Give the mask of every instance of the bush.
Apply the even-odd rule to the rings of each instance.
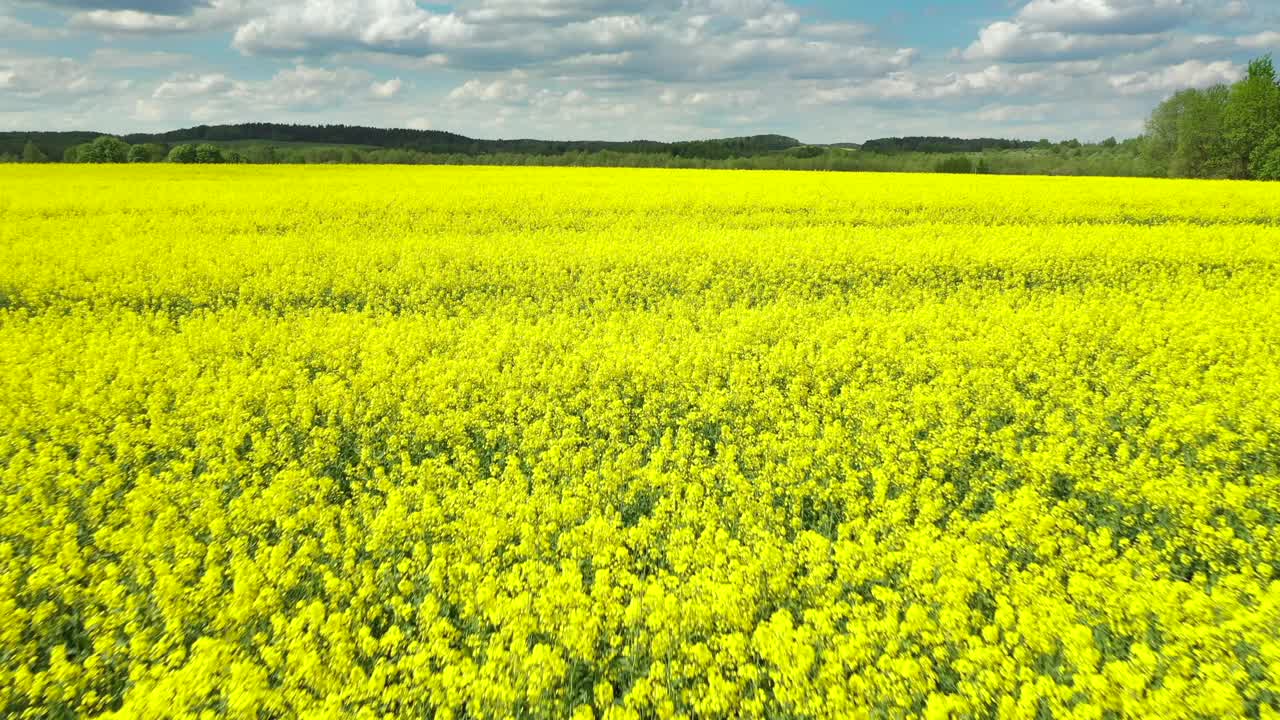
[[[82,148],[78,154],[78,161],[88,163],[127,163],[130,150],[129,144],[118,138],[110,136],[101,136]]]
[[[175,146],[168,155],[168,161],[174,163],[187,164],[197,162],[197,152],[194,146],[187,144]]]
[[[128,154],[128,162],[133,163],[146,163],[151,161],[149,154],[146,149],[146,148],[140,145],[136,145],[131,147]]]
[[[224,163],[225,159],[220,150],[216,145],[208,144],[202,144],[195,148],[195,162],[205,164],[217,164]]]

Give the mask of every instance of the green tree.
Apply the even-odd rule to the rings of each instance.
[[[146,162],[162,162],[168,157],[168,147],[162,144],[156,143],[146,143],[141,145],[145,152],[147,158]]]
[[[36,145],[32,141],[28,140],[25,145],[23,150],[22,157],[23,162],[30,163],[43,163],[48,162],[48,156]]]
[[[195,149],[195,163],[216,164],[226,162],[218,146],[208,143],[199,145]]]
[[[1154,166],[1162,168],[1167,172],[1177,149],[1181,121],[1196,90],[1185,90],[1175,94],[1159,104],[1151,113],[1146,123],[1141,152],[1144,158]]]
[[[1255,178],[1263,180],[1280,181],[1280,127],[1270,133],[1254,151],[1251,158],[1251,165]]]
[[[1177,177],[1217,177],[1230,175],[1230,170],[1222,132],[1223,118],[1230,92],[1227,86],[1216,86],[1203,90],[1191,89],[1178,92],[1160,104],[1152,113],[1147,123],[1143,155],[1152,165],[1165,169],[1165,174]]]
[[[112,136],[101,136],[82,148],[78,155],[78,161],[88,163],[123,163],[127,161],[130,147],[127,143],[120,139]]]
[[[168,156],[168,161],[174,163],[187,164],[197,162],[197,155],[195,146],[188,144],[184,144],[173,147]]]
[[[151,161],[150,155],[147,150],[143,145],[135,145],[130,148],[128,155],[128,162],[133,163],[146,163]]]
[[[1232,86],[1223,117],[1223,133],[1231,175],[1235,177],[1251,177],[1255,151],[1280,124],[1280,89],[1270,55],[1250,61],[1245,78]]]
[[[939,161],[935,167],[937,173],[947,173],[966,174],[974,172],[974,166],[971,160],[965,156],[952,156]]]
[[[273,146],[265,145],[252,145],[244,149],[244,155],[247,162],[262,164],[273,164],[279,161],[276,150]]]

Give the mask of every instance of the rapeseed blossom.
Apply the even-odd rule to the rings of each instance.
[[[1280,195],[1271,185],[1137,180],[480,168],[80,167],[0,167],[0,713],[7,717],[620,718],[1276,718],[1280,702]]]

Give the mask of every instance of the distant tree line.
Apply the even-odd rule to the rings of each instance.
[[[619,142],[597,141],[552,141],[528,139],[499,140],[480,140],[438,130],[392,129],[340,125],[316,126],[251,123],[237,125],[201,126],[158,134],[129,134],[122,139],[131,143],[235,143],[243,141],[404,149],[427,153],[478,155],[508,154],[559,155],[572,152],[595,152],[606,151],[641,154],[668,153],[676,157],[696,157],[714,159],[749,156],[789,149],[801,145],[796,139],[778,135],[768,135],[670,143],[644,140]]]
[[[772,154],[801,147],[799,140],[779,135],[769,135],[667,143],[652,141],[614,142],[516,140],[477,140],[442,131],[400,130],[337,125],[325,126],[262,124],[203,126],[157,134],[131,134],[108,142],[91,133],[0,133],[0,158],[17,159],[13,149],[32,143],[48,156],[71,162],[117,162],[121,148],[144,147],[149,151],[127,161],[155,161],[168,158],[169,148],[190,146],[204,149],[211,158],[211,148],[223,148],[225,160],[235,162],[234,152],[249,157],[249,162],[316,162],[315,153],[305,153],[317,146],[335,147],[352,162],[370,161],[381,150],[400,151],[395,153],[381,153],[381,162],[390,157],[410,158],[416,163],[423,156],[469,156],[486,163],[517,156],[556,157],[607,153],[629,155],[665,156],[682,165],[684,159],[726,160]],[[178,157],[189,157],[185,149]],[[273,148],[265,153],[262,147]]]
[[[234,163],[273,164],[376,164],[566,166],[845,171],[1081,175],[1160,175],[1162,169],[1149,166],[1139,153],[1139,141],[1084,143],[1073,140],[1057,143],[1035,143],[1028,149],[990,149],[967,153],[941,153],[912,151],[872,152],[847,146],[796,146],[767,153],[737,154],[717,152],[677,154],[670,149],[646,153],[612,150],[572,150],[556,154],[493,152],[484,154],[428,152],[404,148],[293,145],[238,141],[232,148],[209,142],[172,145],[152,142],[131,145],[119,137],[99,136],[87,142],[65,148],[60,158],[64,162],[109,163],[115,162]],[[20,159],[26,162],[44,162],[49,156],[29,140]]]
[[[806,145],[791,137],[772,135],[668,143],[652,141],[615,142],[518,140],[479,140],[444,131],[376,128],[340,125],[313,126],[260,123],[196,127],[155,134],[137,134],[115,137],[85,132],[0,133],[0,161],[117,163],[394,164],[461,164],[869,171],[1280,179],[1280,84],[1270,55],[1250,62],[1246,76],[1235,84],[1180,91],[1161,103],[1150,115],[1144,136],[1122,141],[1111,138],[1092,144],[1073,139],[1057,142],[989,138],[907,137],[875,139],[862,144]]]
[[[967,139],[947,137],[894,137],[867,141],[860,146],[863,151],[886,153],[918,152],[943,154],[948,153],[975,153],[990,150],[1006,150],[1027,149],[1038,146],[1036,142],[989,138]],[[1046,147],[1050,145],[1048,139],[1040,142]]]

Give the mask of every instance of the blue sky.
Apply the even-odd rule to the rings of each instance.
[[[1149,108],[1173,91],[1234,80],[1250,57],[1280,50],[1280,0],[1030,0],[842,2],[831,0],[460,0],[430,3],[411,0],[0,0],[0,129],[87,129],[118,132],[249,121],[356,124],[443,129],[478,137],[585,139],[675,139],[778,132],[812,142],[859,141],[873,137],[916,134],[1097,139],[1138,134]]]

